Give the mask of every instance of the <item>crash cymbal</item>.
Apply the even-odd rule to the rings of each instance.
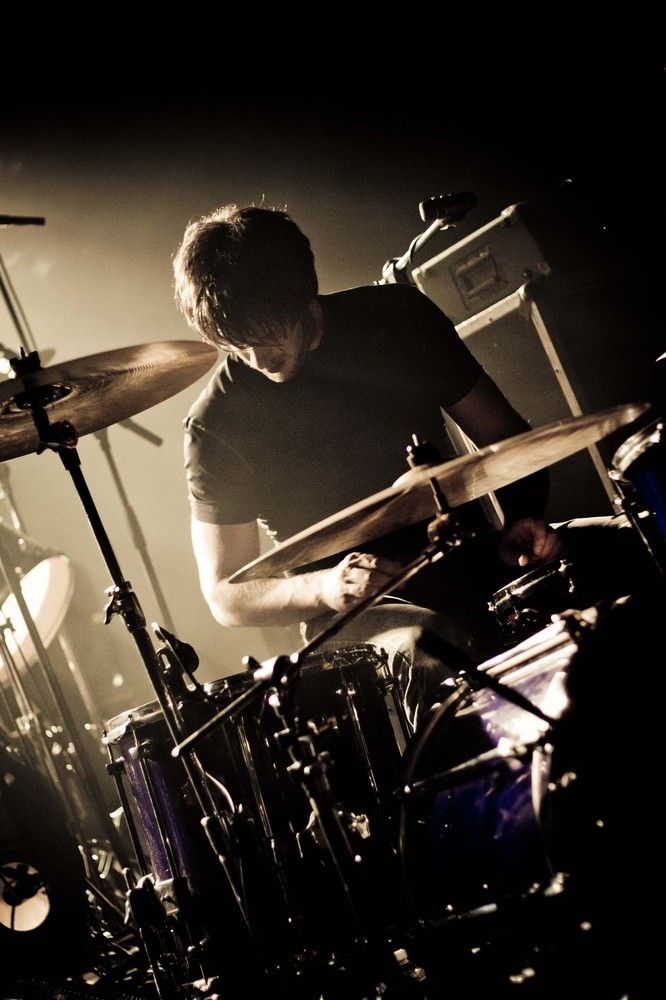
[[[37,392],[40,402],[47,410],[50,422],[67,421],[73,425],[80,436],[101,429],[149,408],[181,391],[202,376],[218,357],[217,350],[203,343],[194,341],[165,341],[138,345],[87,356],[12,378],[0,384],[0,461],[36,452],[40,442],[30,411],[29,394]]]
[[[457,458],[445,463],[410,470],[388,489],[366,498],[293,536],[236,572],[229,578],[232,583],[272,576],[307,565],[432,517],[436,514],[430,480],[436,479],[450,507],[455,507],[489,493],[542,469],[594,443],[620,427],[635,420],[648,409],[648,404],[628,404],[549,424],[488,446],[475,453]]]

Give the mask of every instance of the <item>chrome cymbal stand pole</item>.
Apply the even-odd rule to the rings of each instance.
[[[171,632],[176,632],[167,604],[166,600],[146,544],[146,540],[137,517],[130,503],[122,482],[119,471],[111,450],[108,432],[108,428],[103,428],[93,433],[99,442],[110,470],[128,520],[134,544],[142,560],[153,590],[162,619]],[[133,421],[128,420],[120,422],[155,444],[161,444],[161,439],[154,435],[145,432],[143,428],[136,430],[140,425]]]

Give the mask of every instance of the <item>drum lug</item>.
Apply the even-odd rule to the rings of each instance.
[[[152,759],[156,759],[154,751],[155,749],[151,741],[148,740],[139,742],[129,748],[128,752],[132,761],[136,762],[140,762]]]
[[[370,823],[368,816],[364,814],[358,815],[350,812],[347,816],[348,828],[354,833],[358,834],[361,839],[367,839],[371,836]]]
[[[124,758],[119,757],[106,763],[105,768],[108,775],[114,778],[124,775],[126,771]]]
[[[423,982],[426,978],[426,973],[423,968],[415,965],[410,961],[407,951],[403,948],[394,950],[393,955],[398,965],[401,975],[415,982]]]

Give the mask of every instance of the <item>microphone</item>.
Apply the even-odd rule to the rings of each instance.
[[[199,665],[199,656],[191,645],[179,639],[163,626],[156,623],[152,623],[153,630],[158,639],[165,644],[174,655],[187,674],[190,676],[195,672]]]
[[[419,212],[422,220],[427,223],[433,223],[437,221],[448,224],[460,221],[466,214],[477,206],[478,202],[476,195],[470,191],[461,193],[436,195],[422,201],[419,206]]]

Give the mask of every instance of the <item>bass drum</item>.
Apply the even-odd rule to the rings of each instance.
[[[398,839],[404,882],[415,922],[430,929],[431,962],[446,954],[448,985],[476,974],[484,976],[482,987],[504,997],[501,988],[534,976],[554,989],[536,996],[555,996],[576,985],[578,961],[597,977],[599,1000],[615,997],[636,984],[632,977],[646,974],[657,950],[649,954],[651,907],[664,896],[654,816],[650,815],[657,777],[659,712],[642,697],[642,663],[636,652],[637,635],[651,635],[663,660],[663,641],[657,625],[663,594],[648,611],[629,600],[574,612],[478,668],[479,679],[464,678],[431,719],[406,755]]]
[[[77,844],[69,833],[65,813],[58,797],[43,777],[24,764],[16,752],[3,746],[0,750],[0,982],[4,986],[20,979],[56,975],[73,975],[86,969],[93,956],[90,938],[90,924],[83,861]]]

